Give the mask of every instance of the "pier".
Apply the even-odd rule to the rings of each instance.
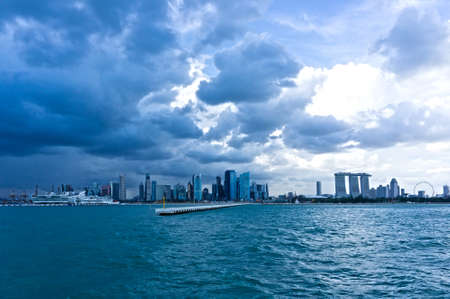
[[[238,203],[236,204],[212,205],[195,206],[181,207],[167,208],[163,208],[155,209],[155,213],[158,215],[163,216],[171,216],[175,215],[182,214],[212,210],[239,206],[246,205],[243,203]]]

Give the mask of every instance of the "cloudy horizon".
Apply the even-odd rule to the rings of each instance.
[[[322,181],[323,193],[334,193],[334,173],[340,171],[368,172],[372,174],[371,187],[386,184],[394,177],[411,193],[416,182],[430,181],[439,194],[444,184],[450,184],[450,4],[446,1],[393,0],[337,1],[207,1],[202,0],[144,1],[134,0],[94,1],[87,0],[69,1],[47,0],[34,3],[23,0],[7,0],[0,3],[0,118],[0,191],[5,193],[11,190],[32,189],[36,183],[43,187],[65,183],[80,186],[94,182],[105,183],[124,173],[130,188],[136,188],[146,172],[161,183],[187,183],[193,173],[201,173],[207,185],[227,169],[235,169],[238,173],[250,171],[253,181],[269,184],[271,194],[293,192],[314,194],[316,180]]]

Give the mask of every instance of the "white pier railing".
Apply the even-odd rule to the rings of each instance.
[[[246,205],[242,203],[238,203],[234,204],[212,205],[203,205],[193,206],[183,207],[163,208],[155,209],[155,213],[158,215],[163,216],[168,216],[180,214],[181,214],[204,211],[217,209],[234,207],[244,205]]]

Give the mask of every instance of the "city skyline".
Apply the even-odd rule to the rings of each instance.
[[[223,182],[221,176],[216,176],[212,183],[202,183],[202,174],[193,174],[186,184],[180,183],[162,183],[155,180],[150,180],[150,174],[146,172],[144,180],[139,183],[137,187],[126,185],[125,180],[126,175],[120,173],[118,182],[113,179],[106,184],[98,184],[97,182],[87,185],[75,187],[70,184],[55,185],[51,184],[49,189],[34,185],[33,194],[29,190],[18,188],[17,190],[11,189],[5,198],[13,196],[17,198],[32,195],[60,194],[69,191],[73,192],[86,191],[86,194],[103,196],[107,195],[116,200],[157,201],[162,199],[163,194],[169,194],[178,200],[199,201],[204,199],[204,192],[211,196],[210,200],[214,201],[219,200],[233,201],[238,200],[247,200],[255,197],[250,195],[257,186],[261,186],[268,197],[268,183],[260,185],[251,179],[249,170],[238,175],[235,170],[225,170]],[[411,191],[405,186],[400,186],[396,178],[392,178],[387,185],[370,183],[369,178],[373,176],[367,173],[343,172],[334,173],[334,192],[326,193],[322,192],[322,181],[315,181],[315,193],[304,193],[286,189],[281,193],[270,195],[274,198],[286,196],[291,196],[295,194],[312,198],[316,197],[353,198],[361,197],[368,199],[405,197],[406,196],[417,196],[421,197],[440,196],[446,197],[450,195],[448,183],[437,187],[427,181],[420,181],[413,186]],[[427,185],[428,191],[423,189],[423,185]],[[442,193],[435,192],[442,189]],[[231,190],[229,184],[234,187]],[[235,195],[230,197],[230,193]],[[230,173],[232,178],[230,181]],[[422,188],[418,188],[420,184]]]
[[[448,79],[450,75],[450,3],[444,0],[428,1],[377,0],[351,1],[233,1],[138,1],[92,2],[82,0],[63,4],[53,0],[41,0],[39,9],[31,4],[19,0],[0,3],[0,119],[0,197],[13,190],[33,192],[34,185],[47,186],[69,183],[75,186],[86,186],[95,181],[105,182],[124,174],[127,185],[137,192],[143,176],[148,172],[160,183],[185,182],[194,173],[201,173],[208,184],[213,184],[216,174],[225,169],[234,169],[238,174],[249,170],[255,180],[269,183],[273,194],[291,193],[316,194],[316,181],[321,181],[321,193],[334,194],[334,173],[345,171],[370,173],[373,186],[384,185],[394,177],[410,193],[418,181],[430,181],[439,191],[450,179],[450,111]],[[153,186],[144,182],[144,197]]]

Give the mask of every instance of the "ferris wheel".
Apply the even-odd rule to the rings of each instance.
[[[432,184],[426,181],[420,181],[422,182],[418,182],[414,187],[414,189],[413,194],[416,195],[416,190],[419,190],[419,187],[422,186],[429,186],[427,187],[431,188],[432,192],[432,196],[430,197],[434,197],[435,196],[435,192],[434,188]]]

